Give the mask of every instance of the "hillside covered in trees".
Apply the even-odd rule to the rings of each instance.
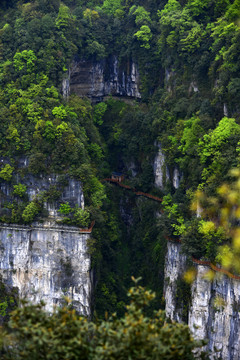
[[[46,217],[44,201],[57,200],[68,177],[78,179],[83,186],[85,209],[70,207],[68,203],[62,203],[59,210],[64,217],[62,221],[66,224],[87,227],[95,220],[93,236],[89,245],[95,277],[95,288],[93,308],[99,318],[104,317],[105,311],[123,314],[131,275],[142,277],[143,284],[157,292],[152,308],[164,307],[163,290],[163,270],[166,245],[166,237],[181,238],[183,250],[189,258],[208,259],[214,263],[222,261],[217,248],[221,245],[228,245],[231,235],[210,220],[217,218],[216,207],[209,205],[209,198],[218,195],[216,190],[222,183],[231,182],[230,169],[240,167],[240,51],[240,0],[138,0],[63,0],[36,0],[29,2],[21,0],[1,1],[0,12],[0,181],[10,187],[12,200],[6,200],[1,192],[0,222],[4,223],[27,224]],[[96,104],[85,97],[81,98],[72,92],[68,98],[63,98],[62,81],[66,79],[75,60],[99,62],[115,55],[121,65],[127,67],[131,60],[138,66],[140,98],[126,100],[111,96]],[[39,194],[33,201],[29,200],[24,179],[28,173],[38,177],[58,173],[58,184]],[[128,184],[135,189],[163,198],[162,204],[135,196],[103,181],[113,170],[125,173]],[[153,162],[160,145],[165,158],[165,182],[161,190],[155,186]],[[181,180],[177,189],[172,184],[174,169],[178,170]],[[205,197],[200,194],[195,209],[191,207],[197,190],[205,193]],[[209,211],[196,218],[196,212],[207,206]],[[27,169],[20,165],[26,157]]]

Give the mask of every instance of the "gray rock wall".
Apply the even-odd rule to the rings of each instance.
[[[57,220],[61,219],[61,215],[58,211],[61,203],[68,202],[71,207],[79,206],[84,209],[84,199],[81,182],[78,180],[66,177],[63,185],[59,186],[59,176],[55,174],[35,176],[29,173],[23,178],[18,179],[19,175],[15,174],[15,181],[25,184],[27,188],[28,201],[32,201],[35,197],[55,186],[60,193],[59,199],[43,204],[46,211],[44,223],[36,222],[28,226],[20,225],[8,225],[0,223],[0,273],[5,283],[11,287],[17,287],[20,298],[25,297],[35,303],[44,300],[47,311],[52,311],[55,305],[60,305],[63,300],[63,296],[67,296],[72,299],[75,309],[85,315],[90,316],[91,294],[91,287],[90,270],[91,266],[90,257],[86,244],[91,234],[82,232],[76,227],[64,226],[57,224]],[[4,202],[13,202],[13,186],[3,181],[0,184],[0,210],[4,211]],[[19,167],[24,169],[28,164],[28,159],[24,157],[18,161]]]
[[[72,299],[74,307],[81,313],[85,315],[90,315],[91,280],[90,279],[90,256],[87,251],[87,241],[90,235],[88,234],[79,233],[79,228],[73,227],[59,226],[52,222],[46,222],[42,224],[36,223],[31,226],[9,225],[0,225],[0,237],[1,241],[0,256],[0,273],[2,274],[4,282],[12,287],[17,287],[21,298],[26,298],[36,303],[43,299],[46,304],[46,309],[51,312],[54,305],[60,305],[65,295]]]
[[[58,211],[60,204],[67,201],[72,208],[76,205],[79,207],[84,208],[84,199],[81,182],[77,179],[69,178],[67,180],[67,184],[62,187],[62,191],[58,200],[44,203],[44,208],[49,211],[47,216],[57,218],[61,216],[61,215]],[[60,190],[58,183],[59,176],[55,174],[34,176],[35,175],[28,174],[22,179],[17,179],[27,187],[27,193],[29,201],[32,201],[36,196],[45,191],[49,190],[51,186],[57,186],[57,190]],[[12,194],[13,189],[10,184],[5,182],[0,182],[0,205],[2,205],[7,201],[12,201]]]
[[[209,342],[205,349],[213,351],[212,359],[215,356],[220,359],[227,360],[240,360],[240,321],[239,317],[240,311],[240,281],[231,279],[225,275],[217,273],[215,279],[211,282],[205,279],[204,274],[210,269],[205,266],[199,265],[195,267],[197,272],[196,278],[191,287],[191,304],[188,319],[188,323],[195,338],[200,339],[206,338]],[[165,285],[166,315],[175,320],[181,321],[181,309],[177,309],[176,304],[176,280],[184,274],[185,266],[185,257],[181,253],[181,245],[169,242],[166,256],[165,269]],[[215,353],[214,347],[219,351]]]
[[[124,65],[120,65],[117,56],[110,56],[107,58],[99,61],[87,60],[75,60],[70,69],[67,77],[63,80],[62,87],[63,96],[67,98],[71,92],[79,96],[84,97],[84,96],[88,97],[94,101],[102,101],[104,97],[109,95],[139,98],[141,97],[139,89],[139,75],[137,67],[133,61],[129,61]]]
[[[209,341],[207,348],[213,352],[215,347],[218,351],[215,356],[224,360],[235,360],[240,359],[240,321],[239,317],[240,307],[240,281],[231,279],[225,275],[217,273],[213,282],[207,281],[204,276],[208,268],[204,266],[198,266],[196,279],[192,286],[192,305],[189,314],[189,325],[196,338],[207,338]]]
[[[166,316],[174,320],[181,322],[182,317],[181,316],[181,309],[177,309],[176,292],[177,289],[176,284],[177,280],[183,276],[185,268],[186,259],[187,258],[180,253],[180,244],[176,243],[168,242],[167,247],[167,254],[165,258],[164,281],[164,290],[165,306]]]
[[[178,189],[181,179],[181,175],[177,167],[174,168],[171,175],[168,167],[166,163],[165,155],[162,149],[161,144],[156,142],[155,144],[158,148],[158,150],[155,156],[153,166],[155,178],[155,186],[163,190],[165,186],[168,181],[171,181],[174,188]]]

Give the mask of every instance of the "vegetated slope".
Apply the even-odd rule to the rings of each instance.
[[[196,258],[207,257],[214,261],[219,241],[225,241],[224,234],[217,234],[206,227],[204,222],[191,217],[189,206],[194,191],[199,187],[211,195],[222,181],[228,180],[228,169],[239,165],[239,88],[240,84],[239,67],[239,24],[240,6],[239,1],[221,0],[213,2],[209,0],[170,1],[79,1],[37,0],[32,2],[18,1],[4,2],[1,8],[0,35],[0,89],[1,145],[0,154],[4,161],[0,171],[0,177],[6,182],[11,183],[15,199],[11,204],[5,204],[11,211],[1,215],[2,221],[22,222],[31,221],[40,215],[43,198],[37,199],[35,204],[29,205],[28,200],[21,196],[21,187],[16,175],[25,176],[18,167],[18,159],[23,156],[29,157],[28,171],[34,174],[52,173],[67,174],[82,180],[88,210],[96,220],[95,239],[90,246],[97,271],[98,286],[96,296],[97,309],[101,313],[105,310],[122,309],[123,293],[121,287],[126,285],[131,274],[143,276],[148,284],[154,286],[161,292],[158,280],[160,265],[163,261],[164,247],[160,230],[182,236],[185,250]],[[123,63],[131,58],[137,61],[140,73],[142,101],[138,104],[125,104],[111,99],[105,104],[91,105],[87,99],[80,99],[73,95],[66,102],[61,95],[61,83],[74,57],[99,60],[115,53]],[[109,186],[105,189],[100,180],[109,175],[111,170],[130,171],[131,163],[138,171],[131,184],[143,192],[153,191],[154,176],[152,166],[155,150],[154,141],[160,142],[171,174],[176,165],[182,174],[182,181],[176,192],[168,183],[162,195],[168,194],[163,203],[166,215],[157,220],[154,215],[159,209],[149,200],[132,199]],[[30,217],[21,217],[26,206],[30,206]],[[145,274],[151,274],[150,281]]]

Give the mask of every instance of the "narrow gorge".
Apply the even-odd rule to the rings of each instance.
[[[46,310],[53,311],[54,305],[61,305],[64,296],[68,296],[72,301],[74,308],[80,313],[90,317],[94,284],[91,263],[91,256],[88,249],[88,245],[92,230],[61,224],[62,216],[58,210],[62,202],[84,209],[84,197],[81,182],[68,177],[61,191],[60,198],[56,201],[44,201],[44,207],[47,217],[28,225],[4,224],[0,225],[1,243],[0,272],[4,283],[8,286],[15,288],[19,298],[25,298],[36,303],[42,300],[46,305]],[[166,315],[173,320],[180,322],[184,321],[188,323],[195,338],[200,339],[210,339],[206,349],[211,351],[219,358],[235,360],[239,358],[239,336],[240,322],[239,318],[240,290],[240,281],[230,279],[225,275],[217,274],[213,281],[206,280],[207,267],[199,265],[193,265],[196,269],[196,277],[190,288],[188,295],[179,295],[179,289],[183,284],[184,274],[187,270],[186,256],[181,250],[181,244],[168,240],[165,258],[163,295],[166,303]],[[128,69],[119,69],[117,57],[113,56],[101,62],[79,61],[75,60],[69,71],[69,77],[63,80],[62,86],[63,94],[67,100],[71,93],[82,97],[87,96],[94,102],[100,102],[108,96],[113,96],[136,99],[142,98],[139,91],[140,80],[136,64],[130,60]],[[170,184],[175,191],[179,188],[182,177],[177,166],[170,171],[161,144],[155,142],[155,155],[151,165],[153,171],[155,187],[163,191]],[[32,201],[43,192],[54,186],[58,186],[59,175],[51,174],[47,177],[43,176],[26,175],[24,179],[29,200]],[[1,182],[1,203],[4,207],[5,201],[11,201],[12,190],[7,182]],[[26,169],[30,161],[26,158],[19,158],[18,167],[22,170]],[[122,216],[131,228],[133,221],[122,207]],[[132,163],[129,167],[132,176],[136,176],[138,172],[136,164]],[[161,218],[161,212],[154,215]],[[2,159],[2,163],[8,163],[6,159]]]
[[[97,359],[199,359],[240,360],[240,232],[239,228],[240,206],[240,56],[240,0],[157,0],[151,1],[89,0],[3,0],[0,7],[0,299],[0,324],[4,330],[0,338],[0,355],[5,360],[55,360],[61,353],[62,360]]]

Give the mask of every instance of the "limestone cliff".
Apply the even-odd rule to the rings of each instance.
[[[220,359],[227,360],[240,360],[240,355],[240,281],[232,279],[222,274],[217,273],[212,283],[204,278],[204,274],[210,269],[206,266],[193,264],[190,265],[196,267],[196,279],[186,292],[183,275],[187,268],[187,261],[186,257],[181,251],[181,244],[169,241],[167,245],[167,251],[165,259],[164,279],[164,296],[166,305],[165,310],[168,317],[176,321],[186,321],[189,325],[194,337],[198,339],[208,339],[208,344],[205,350],[210,350],[214,356]],[[169,175],[166,164],[165,156],[160,144],[158,144],[158,149],[154,163],[155,185],[163,189],[167,180],[171,180],[174,188],[178,188],[181,177],[177,168],[173,169],[172,176]],[[215,354],[215,349],[218,350]]]
[[[89,234],[80,233],[78,228],[64,226],[60,226],[50,222],[46,222],[42,224],[36,223],[30,226],[12,225],[0,225],[1,246],[0,255],[0,272],[5,282],[12,287],[17,287],[20,298],[26,298],[36,303],[43,299],[46,304],[46,309],[51,311],[54,305],[59,305],[65,295],[72,299],[74,307],[81,313],[86,315],[90,315],[90,302],[91,290],[90,267],[90,257],[87,251],[87,242]]]
[[[60,195],[58,199],[44,202],[44,214],[36,221],[30,225],[8,224],[0,223],[0,274],[7,285],[11,287],[17,288],[20,298],[24,297],[36,303],[43,299],[46,304],[46,309],[51,311],[54,305],[58,305],[63,301],[63,297],[67,296],[72,299],[73,305],[78,312],[90,316],[91,294],[91,263],[87,245],[90,233],[86,230],[60,224],[61,216],[58,211],[60,204],[68,202],[71,207],[77,206],[84,209],[84,197],[81,182],[75,179],[64,176],[64,182],[60,185],[60,177],[56,174],[35,176],[29,173],[19,180],[26,186],[28,200],[32,201],[37,196],[53,187],[59,191]],[[12,184],[2,181],[0,185],[0,198],[1,212],[7,211],[4,204],[11,203],[13,190]],[[18,165],[23,168],[27,166],[27,159],[22,159]],[[14,180],[17,180],[17,173]]]
[[[177,306],[177,301],[176,297],[177,287],[176,285],[178,280],[183,274],[185,269],[186,257],[180,253],[180,243],[168,243],[167,250],[167,254],[165,260],[164,279],[164,291],[165,305],[166,315],[172,319],[178,321],[182,321],[182,309]]]
[[[191,287],[191,295],[189,301],[190,308],[188,315],[188,323],[195,338],[200,339],[204,338],[208,340],[208,344],[206,349],[211,351],[217,358],[225,360],[240,360],[240,321],[239,317],[240,305],[240,281],[232,279],[224,275],[218,273],[212,282],[205,279],[204,274],[209,270],[207,266],[195,265],[197,273],[196,278]],[[177,307],[176,297],[177,289],[177,280],[182,278],[185,269],[185,257],[181,252],[181,245],[169,242],[166,256],[165,271],[165,289],[166,311],[167,316],[175,320],[182,321],[182,309]],[[218,350],[215,354],[215,349]]]
[[[110,56],[99,61],[89,60],[81,60],[76,58],[69,70],[68,76],[63,80],[62,91],[65,98],[67,98],[71,92],[72,93],[82,97],[86,96],[87,97],[94,101],[102,101],[104,97],[109,95],[138,98],[141,97],[139,89],[139,73],[136,64],[131,60],[124,64],[120,64],[117,56]]]

